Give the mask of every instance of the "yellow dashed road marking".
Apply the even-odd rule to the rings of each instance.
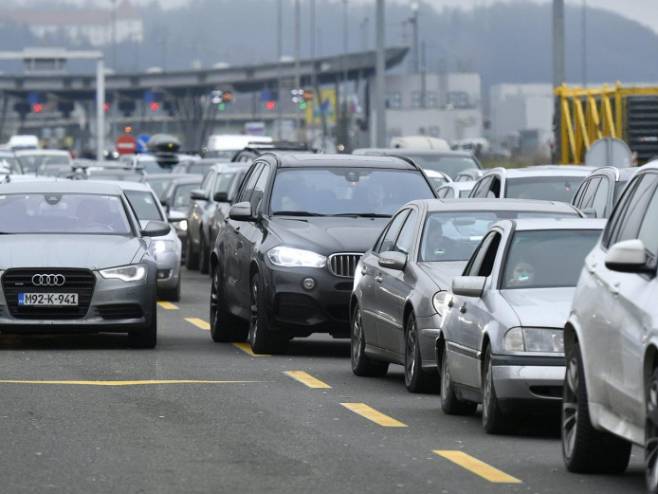
[[[331,389],[331,386],[307,373],[306,372],[297,370],[298,371],[286,371],[283,373],[303,384],[310,388],[317,389]]]
[[[196,318],[185,318],[185,320],[198,328],[202,330],[209,331],[210,327],[209,323],[202,319]]]
[[[522,481],[495,468],[462,451],[450,450],[434,450],[434,453],[458,465],[474,474],[479,476],[493,483],[508,483],[515,484],[522,483]]]
[[[178,310],[179,308],[178,306],[170,302],[163,301],[159,301],[158,304],[162,309],[169,310]]]
[[[244,342],[237,342],[232,344],[234,345],[234,346],[248,355],[252,357],[268,357],[271,355],[265,354],[256,354],[252,351],[251,347],[248,343]]]
[[[363,417],[383,427],[394,427],[398,428],[407,427],[407,425],[397,420],[378,411],[364,403],[341,403],[342,406]]]
[[[87,380],[0,380],[0,384],[24,384],[47,385],[73,385],[96,386],[128,386],[151,385],[184,384],[234,384],[257,383],[262,381],[245,381],[223,380],[114,380],[105,380],[101,381]]]

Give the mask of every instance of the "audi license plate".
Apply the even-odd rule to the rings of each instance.
[[[78,293],[24,293],[22,292],[18,294],[18,306],[78,306]]]

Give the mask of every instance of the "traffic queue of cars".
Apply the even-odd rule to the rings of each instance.
[[[217,342],[247,340],[255,353],[282,353],[290,339],[320,332],[351,339],[351,369],[357,376],[383,376],[392,363],[404,366],[404,384],[410,392],[441,392],[441,409],[447,414],[473,414],[481,405],[483,430],[495,434],[514,430],[519,416],[561,416],[562,446],[566,467],[573,472],[620,472],[627,467],[631,443],[646,445],[648,486],[652,493],[658,490],[658,336],[650,301],[656,294],[655,278],[658,252],[658,163],[636,171],[548,166],[481,173],[468,199],[437,199],[435,188],[421,167],[398,151],[344,156],[265,152],[254,159],[232,201],[225,223],[219,229],[209,261],[211,338]]]
[[[658,163],[631,170],[546,165],[516,170],[480,170],[478,163],[462,153],[376,149],[349,155],[329,155],[289,151],[249,151],[250,161],[208,164],[194,160],[170,174],[150,164],[150,173],[135,165],[149,159],[134,159],[129,166],[86,165],[69,180],[44,175],[62,176],[58,159],[35,166],[30,179],[14,179],[0,185],[0,230],[3,234],[0,317],[3,332],[126,332],[133,347],[152,348],[157,344],[157,299],[179,300],[183,245],[188,267],[210,273],[210,336],[214,342],[248,341],[254,353],[283,353],[290,339],[320,333],[350,339],[351,370],[359,377],[385,376],[391,364],[403,366],[405,387],[411,392],[439,392],[442,411],[449,415],[473,415],[480,406],[484,431],[496,435],[513,430],[520,416],[560,416],[562,454],[568,471],[617,473],[627,469],[632,443],[645,447],[648,492],[658,493],[658,316],[651,308],[658,291]],[[49,249],[34,248],[46,235]],[[20,159],[4,168],[22,166]]]

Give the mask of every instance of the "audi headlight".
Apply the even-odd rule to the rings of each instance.
[[[145,279],[147,271],[145,266],[141,265],[130,265],[100,270],[99,272],[102,277],[106,279],[118,279],[125,282],[139,281]]]
[[[156,256],[157,254],[161,254],[167,251],[174,251],[176,247],[176,243],[172,240],[157,239],[153,240],[149,246],[149,251],[152,255]]]
[[[548,353],[564,353],[563,330],[559,329],[535,328],[528,328],[516,327],[508,330],[504,337],[503,347],[506,351],[511,352]]]
[[[442,316],[446,312],[448,308],[448,304],[451,298],[450,292],[443,290],[438,292],[433,296],[432,303],[434,308],[438,315]]]
[[[283,246],[270,249],[267,254],[269,259],[274,265],[284,267],[304,267],[321,268],[326,265],[327,257],[314,252],[306,250]]]

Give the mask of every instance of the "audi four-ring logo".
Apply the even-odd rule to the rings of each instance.
[[[35,274],[32,278],[32,283],[34,286],[49,287],[60,287],[64,285],[66,281],[65,276],[61,274]]]

